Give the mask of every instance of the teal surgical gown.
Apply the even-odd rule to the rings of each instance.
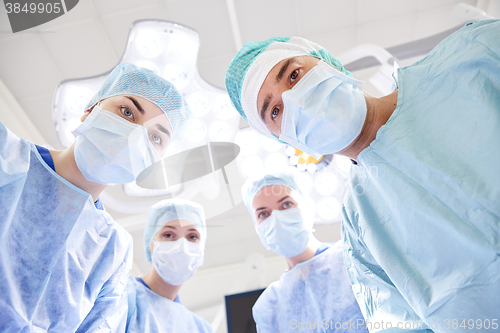
[[[35,145],[13,134],[0,123],[0,332],[123,332],[125,328],[127,308],[126,283],[131,266],[131,252],[132,240],[129,234],[114,222],[109,214],[96,208],[90,195],[77,188],[55,173],[40,155]]]
[[[279,280],[268,286],[258,299],[252,309],[254,319],[259,333],[289,332],[313,332],[317,333],[330,332],[367,332],[362,314],[354,296],[351,286],[343,261],[343,249],[341,241],[333,245],[309,260],[298,264],[293,268],[282,275]]]
[[[208,322],[190,311],[176,299],[176,302],[159,295],[154,292],[147,286],[136,278],[130,277],[128,283],[127,289],[128,293],[128,312],[126,333],[144,332],[153,333],[179,333],[183,332],[196,333],[214,333]]]
[[[423,322],[436,332],[490,332],[500,330],[500,58],[500,20],[471,22],[444,40],[425,57],[412,65],[398,70],[398,96],[397,107],[385,125],[380,128],[374,141],[358,155],[357,164],[351,167],[343,210],[342,234],[345,244],[345,262],[357,300],[366,319],[373,322],[390,321],[394,324]]]

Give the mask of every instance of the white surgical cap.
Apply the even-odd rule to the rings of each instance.
[[[197,225],[201,235],[200,244],[203,252],[205,246],[207,233],[206,228],[206,223],[204,211],[202,206],[194,202],[182,199],[175,198],[161,201],[154,205],[150,208],[146,223],[144,230],[144,245],[146,260],[151,262],[151,256],[150,247],[154,237],[159,230],[168,222],[176,220],[184,220]]]

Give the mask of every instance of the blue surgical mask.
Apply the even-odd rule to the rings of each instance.
[[[284,210],[274,210],[269,217],[260,223],[256,228],[263,245],[267,248],[284,257],[293,257],[304,252],[307,246],[312,228],[312,221],[303,217],[299,208],[291,208]]]
[[[101,109],[97,104],[82,124],[73,131],[75,137],[74,149],[75,161],[80,171],[87,180],[97,183],[108,185],[122,184],[132,182],[144,169],[161,159],[148,138],[148,132],[143,126],[134,124],[111,112]]]
[[[361,132],[366,117],[367,109],[366,103],[362,89],[363,83],[344,74],[321,60],[317,65],[313,68],[291,89],[282,94],[284,108],[279,139],[291,145],[316,158],[322,155],[339,152],[351,144]]]

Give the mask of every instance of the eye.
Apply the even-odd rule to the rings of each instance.
[[[298,77],[299,73],[298,69],[295,69],[290,75],[290,80],[291,82],[296,81],[294,80]]]
[[[162,138],[156,133],[152,133],[151,136],[151,140],[154,144],[161,145],[162,143]]]
[[[260,212],[258,215],[258,218],[261,219],[266,219],[269,215],[269,213],[265,211],[262,211],[264,212]]]
[[[188,240],[192,242],[196,242],[199,238],[198,239],[198,235],[194,234],[192,234],[188,236]]]
[[[283,204],[283,208],[286,209],[287,209],[293,206],[293,203],[291,202],[286,202]]]
[[[121,106],[120,109],[122,113],[125,117],[130,119],[134,119],[134,114],[131,109],[125,106]]]
[[[172,233],[168,232],[164,234],[163,233],[163,237],[169,239],[173,238],[176,236]]]
[[[279,113],[279,109],[278,107],[274,107],[271,112],[271,119],[273,120],[277,117]]]

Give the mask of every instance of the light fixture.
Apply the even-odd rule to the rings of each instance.
[[[300,171],[297,176],[298,186],[305,197],[304,201],[307,208],[307,213],[312,215],[315,224],[327,224],[340,222],[340,210],[346,184],[345,179],[351,163],[350,159],[335,156],[336,163],[331,163],[334,155],[326,155],[317,160],[295,148],[278,142],[263,136],[248,127],[239,130],[234,141],[241,149],[240,154],[236,159],[238,168],[243,177],[259,176],[264,172],[279,170],[294,166]]]

